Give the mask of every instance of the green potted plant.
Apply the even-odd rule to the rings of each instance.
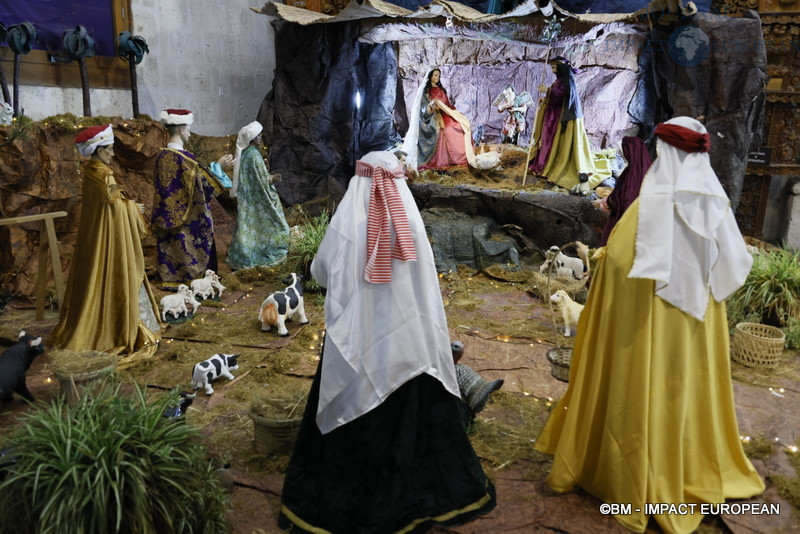
[[[119,387],[98,392],[92,397],[83,397],[73,408],[58,399],[52,404],[40,406],[22,416],[24,421],[8,442],[16,457],[0,486],[0,524],[20,534],[77,532],[102,534],[117,533],[226,533],[225,512],[228,499],[199,439],[199,431],[186,423],[163,415],[168,408],[178,403],[178,391],[172,392],[149,403],[143,389],[136,386],[130,396],[123,395]]]
[[[731,323],[735,324],[749,318],[770,326],[784,327],[791,317],[800,317],[800,252],[794,252],[782,249],[755,254],[752,268],[744,284],[728,299],[727,307]]]
[[[734,360],[751,367],[772,368],[778,364],[786,342],[786,333],[793,334],[796,327],[793,319],[800,316],[800,253],[781,249],[755,254],[752,268],[744,284],[728,298],[727,305],[729,324],[735,332],[731,346],[731,355]]]
[[[320,215],[310,218],[306,217],[303,223],[293,228],[290,235],[289,248],[286,264],[296,272],[304,276],[304,289],[310,292],[317,291],[321,288],[313,279],[310,272],[310,267],[328,227],[330,220],[330,215],[324,210]]]

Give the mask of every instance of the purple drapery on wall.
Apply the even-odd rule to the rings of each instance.
[[[36,29],[38,40],[32,48],[54,52],[62,51],[62,37],[64,30],[73,29],[78,25],[84,25],[95,42],[95,55],[114,56],[114,41],[116,37],[113,25],[112,0],[26,0],[21,1],[0,3],[0,20],[6,27],[25,22],[32,22]]]

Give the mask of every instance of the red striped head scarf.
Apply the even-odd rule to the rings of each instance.
[[[391,271],[392,259],[399,259],[405,261],[416,261],[416,253],[409,223],[398,188],[394,180],[398,175],[394,172],[379,166],[373,166],[359,160],[356,164],[356,175],[372,178],[368,211],[367,236],[367,261],[364,274],[367,281],[375,283],[386,283],[391,281]]]

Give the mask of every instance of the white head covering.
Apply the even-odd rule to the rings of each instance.
[[[724,300],[744,283],[752,265],[752,257],[748,253],[731,209],[729,200],[710,164],[708,152],[686,152],[660,139],[657,143],[658,156],[644,178],[639,198],[639,213],[635,257],[629,277],[655,279],[655,294],[690,315],[702,321],[705,315],[710,292],[718,302]],[[702,134],[708,133],[702,123],[687,117],[676,117],[665,123],[681,126]]]
[[[114,144],[114,137],[112,124],[101,126],[96,126],[88,128],[79,133],[75,140],[76,146],[81,154],[85,157],[91,156],[98,147],[107,146]]]
[[[401,150],[407,153],[406,164],[409,168],[416,169],[418,164],[418,152],[417,143],[419,138],[420,116],[422,99],[426,85],[430,75],[433,70],[440,70],[439,67],[431,67],[426,73],[417,90],[412,106],[408,111],[409,125]]]
[[[263,127],[258,121],[254,121],[240,129],[238,133],[236,146],[232,184],[229,195],[234,198],[237,196],[241,154],[244,149],[247,148],[252,140],[261,133]]]
[[[368,215],[373,177],[356,175],[351,180],[347,191],[336,210],[311,266],[311,273],[316,281],[328,290],[325,302],[326,335],[322,362],[319,401],[316,420],[320,431],[324,434],[363,415],[382,403],[391,393],[411,379],[425,373],[439,380],[450,393],[459,397],[448,328],[432,251],[421,216],[405,179],[398,176],[395,180],[408,221],[418,261],[404,261],[393,257],[390,283],[371,283],[364,278],[364,268],[368,260]],[[391,152],[371,152],[360,159],[362,163],[392,171],[401,165]]]

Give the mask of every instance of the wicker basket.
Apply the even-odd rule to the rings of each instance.
[[[256,451],[262,454],[270,454],[276,452],[290,452],[293,448],[302,419],[301,417],[285,420],[277,420],[264,417],[255,413],[251,410],[249,415],[253,422],[254,428],[254,437],[253,446]]]
[[[785,343],[785,335],[780,329],[775,327],[756,323],[740,323],[736,326],[731,348],[731,356],[733,360],[750,367],[759,368],[773,368],[777,365]]]
[[[60,389],[69,406],[75,406],[81,398],[87,395],[91,395],[105,385],[116,370],[116,361],[111,365],[101,369],[83,373],[63,374],[55,373],[56,378],[58,378],[60,383]]]
[[[565,382],[569,382],[569,371],[571,358],[573,349],[569,347],[557,347],[547,351],[546,357],[551,364],[551,375],[558,380]]]

